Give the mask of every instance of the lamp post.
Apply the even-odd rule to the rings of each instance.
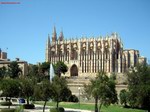
[[[79,110],[80,108],[80,87],[78,87],[79,93]]]

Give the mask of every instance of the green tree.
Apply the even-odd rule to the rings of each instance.
[[[33,80],[31,80],[27,78],[23,78],[25,79],[21,79],[20,85],[21,83],[21,88],[22,92],[21,90],[21,96],[27,99],[27,105],[29,105],[29,100],[31,96],[32,98],[34,91],[34,85],[32,81]]]
[[[45,107],[48,100],[49,102],[50,97],[51,99],[53,95],[53,91],[52,84],[47,80],[45,80],[43,81],[35,87],[34,94],[34,96],[38,98],[39,99],[43,100],[44,101],[43,112],[45,111]]]
[[[10,103],[11,97],[18,97],[21,90],[20,89],[20,85],[18,81],[19,80],[9,79],[3,79],[0,84],[0,90],[2,90],[2,96],[5,96],[7,100],[8,96],[10,100],[9,101]],[[10,109],[10,106],[9,107]]]
[[[120,99],[120,103],[124,105],[124,107],[127,107],[128,97],[128,92],[124,89],[122,90],[121,90],[119,95]]]
[[[39,67],[39,69],[40,73],[44,75],[45,77],[45,75],[49,75],[50,63],[48,62],[43,62]]]
[[[5,66],[4,66],[0,68],[0,79],[4,78],[7,72],[7,70]]]
[[[22,72],[22,71],[19,67],[18,63],[15,61],[11,62],[8,66],[8,71],[10,78],[18,78],[20,74],[21,76]]]
[[[101,106],[103,105],[107,106],[111,104],[111,103],[115,103],[117,100],[117,96],[115,88],[115,84],[114,80],[111,79],[113,78],[109,79],[105,72],[99,72],[96,78],[97,79],[91,80],[89,85],[85,85],[84,88],[84,92],[87,98],[93,97],[95,100],[95,112],[99,112],[98,111],[100,112]],[[98,107],[98,100],[99,102],[99,110]]]
[[[29,65],[28,68],[28,73],[27,77],[31,79],[32,79],[32,80],[34,83],[34,85],[39,82],[41,81],[41,77],[39,76],[41,76],[39,72],[39,66],[37,65]]]
[[[56,101],[57,105],[56,106],[58,109],[59,105],[59,101],[60,103],[63,99],[65,95],[67,95],[65,91],[63,90],[65,90],[69,87],[67,87],[67,82],[65,78],[63,77],[61,77],[55,76],[52,80],[53,94],[54,92],[53,96],[53,100]]]
[[[54,65],[55,74],[59,76],[60,78],[62,72],[64,75],[68,70],[68,68],[66,64],[63,64],[65,63],[60,61],[58,62]]]
[[[127,73],[128,79],[128,83],[129,97],[128,95],[129,99],[129,103],[131,107],[139,107],[143,108],[148,109],[149,112],[150,110],[150,67],[146,64],[140,64],[135,67],[136,68],[131,68],[131,70]]]
[[[35,101],[39,101],[42,100],[41,93],[42,93],[40,85],[40,83],[36,84],[38,85],[35,85],[34,89],[34,93],[33,96]]]
[[[38,77],[39,75],[39,66],[37,65],[30,65],[32,64],[28,65],[28,76],[31,77]]]
[[[39,82],[46,79],[49,79],[49,75],[50,63],[48,62],[44,62],[41,64],[39,64],[39,79],[38,80]]]

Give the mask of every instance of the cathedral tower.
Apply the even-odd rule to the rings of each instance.
[[[55,26],[54,25],[52,36],[52,43],[55,43],[57,40],[57,35]]]
[[[45,59],[46,62],[50,62],[50,57],[49,59],[50,53],[50,45],[51,47],[50,42],[50,35],[48,33],[48,38],[46,42],[46,52],[45,57],[46,61]]]

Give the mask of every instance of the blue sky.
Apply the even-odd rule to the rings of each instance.
[[[56,26],[56,30],[58,35],[62,29],[65,37],[66,38],[80,38],[83,36],[90,37],[94,37],[110,35],[113,32],[117,32],[121,38],[123,42],[125,49],[136,49],[140,51],[140,55],[146,57],[150,59],[150,0],[0,0],[0,2],[20,2],[20,4],[0,4],[0,48],[8,53],[8,58],[14,61],[17,56],[22,60],[26,60],[30,63],[36,64],[38,62],[45,62],[45,46],[48,34],[52,35],[54,25]]]

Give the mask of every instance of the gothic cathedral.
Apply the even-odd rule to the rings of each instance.
[[[68,77],[72,76],[85,77],[97,76],[95,75],[100,71],[104,71],[109,74],[114,72],[117,73],[123,73],[127,71],[130,67],[134,67],[137,63],[146,62],[146,58],[144,57],[140,57],[139,51],[138,50],[130,49],[124,49],[121,40],[118,35],[119,34],[113,33],[110,35],[105,37],[91,38],[70,39],[64,39],[64,36],[62,31],[57,39],[57,35],[55,27],[54,27],[52,36],[52,40],[50,40],[50,35],[48,35],[48,39],[46,45],[46,62],[48,62],[55,63],[59,61],[63,61],[68,67],[68,72],[64,75]]]

